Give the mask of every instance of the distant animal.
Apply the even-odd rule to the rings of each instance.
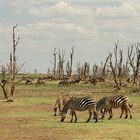
[[[97,83],[97,80],[95,79],[89,79],[89,82],[92,84],[94,84],[94,87]]]
[[[63,96],[59,96],[56,100],[54,107],[54,116],[58,115],[57,114],[57,108],[59,113],[59,116],[62,110],[62,108],[67,101],[71,98],[71,95],[61,95]]]
[[[66,117],[66,115],[69,108],[71,111],[71,118],[70,122],[73,122],[73,121],[73,116],[75,116],[75,120],[74,122],[78,122],[77,121],[76,111],[84,111],[88,110],[89,114],[89,117],[87,121],[85,122],[89,122],[91,118],[92,114],[93,113],[96,119],[95,123],[96,121],[97,123],[98,119],[96,114],[96,110],[95,106],[96,104],[94,99],[90,97],[83,97],[79,98],[75,97],[72,96],[65,104],[62,110],[61,115],[61,122],[63,122]]]
[[[29,80],[26,80],[25,84],[31,84],[32,82],[32,81],[28,79]]]
[[[94,85],[94,87],[97,83],[97,80],[95,78],[93,79],[90,78],[85,80],[85,84],[89,84],[89,83]]]
[[[36,83],[36,88],[38,85],[42,85],[45,86],[45,82],[43,81],[41,81],[43,80],[38,78],[37,82]]]
[[[103,77],[97,77],[97,81],[100,82],[105,82],[105,78]]]
[[[58,86],[62,87],[63,86],[67,86],[71,83],[66,79],[61,80],[58,84]]]
[[[80,79],[73,79],[75,78],[69,80],[70,85],[73,84],[79,83],[80,81]]]
[[[122,118],[123,113],[125,110],[125,119],[129,118],[128,117],[128,113],[129,111],[130,119],[132,119],[131,110],[130,112],[130,107],[132,107],[132,104],[129,103],[129,100],[127,96],[121,95],[113,95],[115,96],[110,96],[101,98],[97,103],[96,106],[96,110],[97,112],[101,111],[102,115],[101,119],[103,119],[107,111],[109,114],[109,119],[111,119],[113,117],[112,108],[119,108],[120,106],[121,110],[121,113],[120,118]]]
[[[75,83],[79,83],[80,81],[80,79],[75,79]]]

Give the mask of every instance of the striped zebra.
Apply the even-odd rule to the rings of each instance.
[[[75,121],[73,122],[77,122],[76,110],[77,111],[84,111],[88,110],[89,114],[89,117],[87,121],[85,122],[89,122],[91,118],[92,114],[93,111],[95,118],[96,116],[96,121],[94,122],[97,122],[98,121],[96,113],[96,109],[95,111],[96,107],[95,108],[96,103],[95,100],[90,97],[83,97],[79,98],[75,97],[72,96],[65,104],[62,110],[61,115],[61,122],[63,122],[66,117],[66,115],[69,108],[71,111],[71,120],[70,122],[74,121],[73,120],[73,116],[75,116]]]
[[[60,96],[57,98],[53,109],[54,109],[54,116],[56,116],[57,110],[58,108],[59,114],[60,114],[64,105],[72,96],[70,95],[64,95]]]
[[[108,111],[109,113],[109,119],[111,119],[113,117],[112,108],[119,108],[120,106],[121,110],[121,113],[120,118],[122,118],[123,113],[125,110],[125,119],[129,118],[128,117],[128,113],[129,111],[130,119],[132,119],[131,110],[130,112],[130,107],[132,107],[132,105],[130,105],[128,97],[123,95],[116,95],[114,96],[104,97],[99,100],[96,105],[96,110],[97,112],[101,111],[102,116],[101,119],[103,119],[106,112]]]

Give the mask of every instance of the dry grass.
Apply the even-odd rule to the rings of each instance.
[[[57,86],[57,82],[50,82],[44,87],[35,87],[35,85],[19,85],[17,88],[14,102],[8,103],[1,99],[0,104],[0,127],[1,125],[0,138],[2,140],[57,140],[61,139],[64,140],[68,139],[75,140],[106,140],[138,140],[140,136],[139,132],[140,128],[140,95],[128,95],[131,101],[134,105],[132,109],[133,120],[127,119],[128,120],[123,119],[119,119],[120,109],[114,109],[114,116],[112,120],[107,120],[107,116],[103,121],[99,121],[99,123],[94,123],[93,119],[89,123],[85,123],[88,113],[86,112],[78,112],[77,116],[78,116],[78,123],[69,123],[70,115],[68,115],[64,123],[60,123],[60,116],[53,116],[53,107],[56,97],[64,93],[71,94],[77,96],[85,96],[89,95],[93,97],[98,100],[99,98],[112,93],[106,93],[109,91],[113,91],[113,88],[109,86],[99,85],[95,87],[92,85],[86,85],[82,84],[78,85],[75,85],[71,87],[61,88]],[[124,94],[124,88],[121,92]],[[100,91],[97,93],[95,92]],[[102,92],[105,91],[105,93]]]

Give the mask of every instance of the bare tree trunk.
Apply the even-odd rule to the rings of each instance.
[[[120,90],[120,86],[122,86],[122,65],[123,59],[122,50],[119,50],[119,57],[118,54],[118,43],[119,42],[115,43],[115,47],[114,52],[115,62],[113,66],[112,59],[112,53],[109,53],[109,57],[110,61],[109,62],[111,70],[115,84],[118,90],[119,88]]]
[[[113,77],[114,81],[117,89],[120,89],[119,83],[118,82],[117,75],[113,66],[112,61],[112,54],[110,52],[109,56],[110,54],[110,63],[109,61],[111,70]]]
[[[13,39],[13,51],[10,55],[10,95],[13,96],[14,95],[15,87],[15,78],[17,65],[16,62],[16,47],[18,44],[20,37],[18,37],[16,41],[15,36],[15,30],[17,26],[16,24],[13,28],[13,37],[12,35]]]
[[[1,66],[2,79],[0,83],[0,85],[2,89],[4,96],[4,98],[8,100],[8,91],[6,89],[6,84],[9,82],[4,78],[6,78],[5,73],[6,75],[6,69],[4,65]]]
[[[90,64],[86,62],[85,63],[83,68],[83,72],[84,76],[83,74],[84,77],[83,77],[85,81],[88,77],[89,79],[90,66]]]
[[[81,79],[82,77],[82,69],[80,65],[80,61],[79,64],[77,61],[77,73],[79,78]]]
[[[102,69],[101,76],[104,77],[106,73],[106,66],[109,59],[109,55],[106,59]]]
[[[70,70],[70,65],[69,60],[66,65],[66,67],[67,77],[71,77]]]
[[[55,48],[53,53],[54,57],[54,64],[53,73],[53,77],[56,78],[56,56],[57,52],[56,54],[56,48]]]
[[[128,49],[128,57],[130,65],[133,71],[133,84],[136,84],[138,80],[140,64],[140,50],[139,46],[140,48],[140,43],[137,43],[136,46],[136,52],[134,53],[133,51],[134,45],[131,45]]]
[[[23,80],[23,77],[20,81],[16,82],[15,81],[16,75],[22,67],[23,67],[24,63],[22,65],[18,66],[17,67],[16,58],[16,47],[18,44],[20,37],[18,37],[16,41],[15,36],[15,30],[17,26],[18,25],[14,26],[12,32],[13,30],[12,34],[13,44],[12,49],[13,47],[12,53],[10,53],[10,62],[8,66],[7,64],[8,70],[9,78],[8,82],[3,76],[3,79],[0,84],[1,87],[3,91],[4,95],[8,102],[9,101],[14,101],[7,98],[9,98],[8,96],[9,94],[12,98],[13,97],[15,89],[15,85]],[[9,86],[10,86],[8,91],[6,88],[6,83],[10,83]]]
[[[8,99],[8,93],[5,86],[6,86],[7,82],[7,80],[5,80],[5,70],[3,69],[4,67],[2,65],[2,79],[0,85],[2,89],[5,99],[9,100]]]
[[[72,71],[73,59],[74,49],[74,45],[72,49],[71,48],[70,57],[71,62],[70,60],[71,63],[70,64],[70,76],[71,78]]]
[[[69,76],[70,78],[72,74],[72,70],[73,60],[74,46],[73,47],[71,50],[70,55],[70,62],[68,61],[66,65],[66,70],[68,78]]]
[[[60,53],[60,49],[59,51],[59,58],[58,67],[58,71],[59,79],[63,79],[64,73],[64,65],[65,59],[64,61],[65,52],[63,50],[61,55]]]

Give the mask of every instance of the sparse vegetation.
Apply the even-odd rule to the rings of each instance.
[[[59,139],[85,139],[92,140],[90,139],[106,140],[110,139],[112,140],[119,139],[136,140],[140,137],[139,133],[140,125],[140,114],[139,116],[140,108],[139,95],[128,94],[131,88],[124,88],[119,91],[122,94],[127,94],[130,100],[134,105],[132,109],[133,119],[131,120],[129,119],[125,120],[124,117],[121,120],[118,116],[120,115],[120,109],[113,110],[114,116],[112,120],[107,120],[107,115],[103,121],[100,120],[96,125],[93,120],[86,124],[85,121],[87,118],[88,112],[77,112],[77,115],[80,116],[77,123],[69,123],[70,115],[68,114],[65,122],[63,123],[60,122],[60,116],[54,116],[53,112],[53,108],[56,99],[59,95],[68,94],[80,97],[83,96],[91,96],[97,100],[106,95],[112,95],[114,89],[112,85],[105,85],[97,83],[97,85],[95,86],[91,84],[85,84],[82,82],[76,85],[72,85],[67,87],[58,87],[58,81],[47,81],[46,87],[40,86],[36,87],[34,83],[30,85],[25,85],[23,81],[17,86],[15,94],[15,98],[14,102],[9,103],[4,100],[1,95],[0,105],[1,110],[0,117],[0,124],[2,128],[1,131],[0,136],[3,140],[12,139],[28,140],[29,139],[38,139],[42,140],[45,139],[49,140],[54,139],[52,140]]]
[[[20,38],[15,39],[15,29],[17,25],[13,27],[13,51],[10,55],[10,62],[7,68],[3,64],[1,67],[0,84],[1,88],[0,90],[1,94],[0,107],[1,112],[0,115],[0,125],[2,129],[0,133],[0,137],[4,140],[10,139],[14,140],[16,139],[20,140],[27,139],[45,139],[49,140],[62,139],[85,139],[112,140],[119,139],[136,140],[140,137],[139,133],[140,125],[140,119],[139,111],[140,113],[139,93],[140,79],[139,70],[140,58],[139,43],[136,44],[136,51],[133,50],[133,44],[128,50],[127,62],[124,62],[123,50],[118,48],[118,43],[115,44],[114,53],[109,52],[109,54],[106,58],[106,60],[99,65],[95,64],[91,67],[90,63],[86,62],[82,65],[77,62],[77,73],[73,75],[73,64],[74,46],[71,50],[70,55],[70,61],[66,61],[65,56],[65,50],[57,52],[55,48],[53,53],[54,61],[52,71],[49,67],[47,74],[37,74],[37,69],[35,70],[35,74],[18,74],[23,65],[18,66],[16,59],[16,47],[18,44]],[[116,94],[121,94],[129,96],[129,98],[134,105],[132,109],[132,114],[133,118],[132,120],[121,118],[123,119],[118,118],[120,111],[119,109],[113,109],[114,114],[115,114],[112,120],[101,120],[96,124],[92,120],[89,124],[84,121],[88,114],[87,112],[78,112],[77,114],[81,116],[76,124],[69,123],[69,115],[64,123],[60,123],[60,116],[54,116],[53,108],[57,97],[66,94],[76,96],[76,97],[89,96],[93,97],[96,101],[105,96]],[[11,97],[15,96],[15,100],[9,100],[9,93]],[[122,105],[122,107],[126,112],[128,109]],[[90,113],[89,121],[92,113],[89,107]],[[96,113],[96,109],[95,109],[94,116]],[[58,62],[57,59],[57,54],[58,54]],[[95,101],[93,106],[95,107]],[[71,110],[72,114],[73,110]]]

